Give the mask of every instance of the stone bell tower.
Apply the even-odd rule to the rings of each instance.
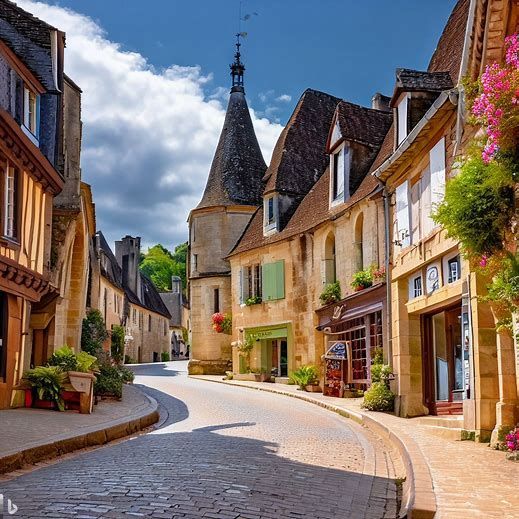
[[[223,333],[216,333],[212,327],[211,316],[217,312],[231,314],[231,286],[230,265],[226,257],[242,234],[253,214],[262,201],[263,186],[262,181],[266,167],[254,130],[245,96],[244,85],[244,75],[245,67],[241,60],[240,43],[238,34],[234,62],[230,65],[232,81],[232,86],[223,128],[217,146],[202,199],[196,208],[189,214],[189,260],[188,269],[190,301],[191,343],[189,370],[190,374],[220,374],[231,368],[231,336]]]

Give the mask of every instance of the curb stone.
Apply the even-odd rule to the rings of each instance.
[[[435,517],[437,509],[432,480],[428,464],[419,447],[413,439],[400,433],[396,435],[391,429],[373,416],[365,413],[346,409],[324,402],[305,394],[298,394],[273,388],[253,386],[242,383],[234,384],[230,381],[204,378],[204,376],[190,376],[194,379],[217,383],[287,396],[308,402],[338,414],[368,428],[380,437],[384,441],[394,447],[401,457],[406,474],[406,478],[403,484],[402,495],[402,501],[398,517],[400,519],[430,519]]]
[[[149,403],[148,407],[131,418],[125,417],[115,420],[109,424],[102,424],[101,428],[94,426],[83,428],[79,434],[73,432],[67,435],[55,436],[53,440],[36,444],[17,452],[13,452],[0,457],[0,474],[5,474],[22,468],[27,465],[35,464],[44,460],[52,459],[71,452],[85,448],[104,444],[133,434],[154,424],[159,420],[158,405],[157,400],[144,393]]]

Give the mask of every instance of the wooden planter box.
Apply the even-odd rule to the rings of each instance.
[[[309,392],[322,393],[322,389],[321,386],[317,385],[308,385],[304,387],[307,392]]]
[[[35,398],[33,401],[33,407],[43,409],[50,409],[55,410],[56,408],[56,404],[54,401],[42,400]]]
[[[92,413],[94,402],[93,388],[96,377],[91,373],[86,373],[73,371],[69,371],[68,373],[70,384],[75,392],[79,393],[79,412],[83,414],[88,414]]]
[[[267,373],[261,373],[257,374],[254,374],[254,380],[257,382],[270,382],[271,380],[271,375]]]

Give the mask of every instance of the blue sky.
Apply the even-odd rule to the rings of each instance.
[[[19,5],[66,33],[65,70],[82,88],[82,119],[84,124],[82,162],[83,179],[92,185],[98,227],[111,243],[127,234],[141,236],[144,247],[160,242],[170,248],[187,239],[187,216],[201,198],[224,117],[230,83],[228,64],[233,60],[235,34],[238,29],[239,0],[201,0],[188,2],[177,0],[16,0]],[[417,1],[413,0],[244,0],[242,13],[252,15],[241,27],[248,33],[242,49],[246,68],[245,86],[258,139],[267,163],[280,132],[305,88],[318,89],[359,104],[369,105],[372,95],[378,91],[391,95],[396,67],[425,69],[456,0]]]
[[[290,95],[294,102],[306,87],[318,89],[360,104],[369,104],[371,95],[377,91],[389,94],[392,88],[395,67],[425,69],[438,39],[456,0],[419,1],[415,0],[243,0],[241,12],[252,16],[242,23],[242,30],[249,32],[242,49],[246,66],[246,88],[251,105],[263,113],[269,106],[277,109],[266,113],[272,119],[278,118],[283,125],[288,119],[294,104],[274,101],[281,95]],[[166,67],[173,63],[187,66],[200,65],[205,73],[212,72],[214,87],[229,85],[228,65],[232,57],[233,34],[237,32],[239,0],[200,0],[196,1],[164,0],[139,1],[133,0],[60,0],[55,3],[89,15],[107,31],[109,39],[122,43],[126,49],[140,52],[156,67]]]

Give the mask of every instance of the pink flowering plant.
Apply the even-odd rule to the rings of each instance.
[[[519,127],[519,34],[515,33],[505,39],[505,61],[503,65],[495,62],[487,66],[477,85],[477,95],[472,104],[471,111],[476,124],[481,125],[486,130],[486,140],[482,152],[482,159],[487,163],[494,159],[501,149],[513,149],[517,140],[517,131]]]
[[[519,452],[519,427],[516,427],[510,431],[506,436],[506,446],[509,452]]]

